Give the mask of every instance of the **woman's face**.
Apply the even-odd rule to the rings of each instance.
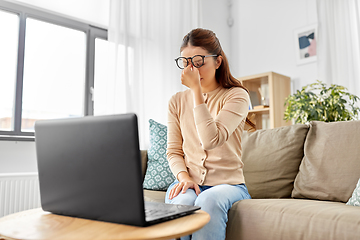
[[[200,77],[200,82],[203,94],[204,93],[209,92],[216,89],[219,85],[220,84],[216,82],[215,74],[216,70],[220,66],[221,62],[221,56],[218,56],[216,60],[212,57],[208,57],[204,58],[204,65],[199,68],[198,69]],[[183,49],[180,56],[188,58],[197,55],[202,55],[204,56],[211,55],[208,51],[203,48],[189,45]],[[188,64],[192,64],[190,60]]]

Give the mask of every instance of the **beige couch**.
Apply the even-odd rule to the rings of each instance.
[[[244,133],[242,145],[243,151],[244,173],[249,191],[253,199],[236,202],[229,211],[229,219],[227,229],[227,239],[266,240],[326,239],[332,240],[360,239],[360,207],[350,206],[345,204],[351,196],[360,177],[360,120],[350,122],[338,122],[334,123],[312,122],[308,125],[300,124],[268,130],[259,130],[252,133]],[[165,192],[144,190],[145,200],[164,202]],[[146,167],[146,151],[142,151],[144,175]]]

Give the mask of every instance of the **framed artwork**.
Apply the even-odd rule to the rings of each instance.
[[[317,36],[317,26],[318,25],[314,24],[298,29],[297,28],[294,32],[295,40],[295,45],[296,49],[295,50],[297,62],[298,65],[313,62],[317,60],[317,52],[316,48]]]

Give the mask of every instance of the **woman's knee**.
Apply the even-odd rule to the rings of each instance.
[[[195,199],[198,197],[193,189],[189,189],[184,193],[180,192],[176,197],[170,200],[167,197],[166,202],[167,203],[175,204],[188,205],[194,205],[195,201]]]
[[[228,211],[231,207],[233,203],[239,200],[243,199],[243,190],[237,186],[229,185],[225,184],[223,185],[218,185],[204,191],[200,194],[195,202],[196,207],[197,206],[209,208],[216,208],[220,209],[224,211]]]
[[[196,206],[200,206],[203,210],[208,211],[213,211],[217,209],[221,209],[223,211],[227,211],[228,206],[228,201],[223,199],[222,197],[218,196],[218,195],[206,190],[207,191],[202,192],[197,198],[194,204]]]

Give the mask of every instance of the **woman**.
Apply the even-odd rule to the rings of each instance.
[[[183,69],[181,76],[182,85],[188,86],[188,90],[176,94],[169,100],[168,125],[168,134],[167,157],[172,171],[177,180],[169,186],[166,196],[166,203],[193,205],[199,206],[211,216],[210,222],[203,228],[192,235],[192,239],[225,239],[227,214],[233,203],[240,200],[250,198],[243,174],[243,164],[241,160],[241,138],[245,123],[250,122],[247,118],[249,106],[249,98],[247,90],[231,75],[227,59],[216,36],[212,31],[203,29],[194,29],[184,37],[180,51],[182,56],[175,60],[179,68]],[[183,239],[190,239],[189,236]]]

